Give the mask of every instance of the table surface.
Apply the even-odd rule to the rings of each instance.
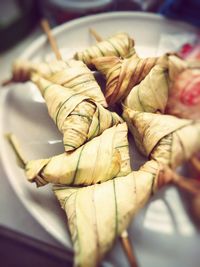
[[[45,231],[42,227],[30,214],[25,208],[16,195],[11,186],[9,182],[3,169],[2,162],[0,162],[0,180],[1,184],[0,189],[0,225],[2,225],[17,231],[45,242],[49,244],[54,245],[60,247],[64,247],[53,238],[50,234]],[[11,70],[12,62],[21,54],[24,49],[30,45],[33,40],[41,34],[41,30],[37,27],[24,39],[13,48],[10,49],[4,53],[0,55],[0,83],[8,78]],[[1,90],[7,90],[2,88]]]

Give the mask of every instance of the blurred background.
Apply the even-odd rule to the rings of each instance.
[[[103,12],[122,11],[139,11],[161,13],[171,18],[181,19],[194,24],[200,27],[200,17],[199,13],[200,7],[200,0],[41,0],[0,0],[0,53],[8,49],[33,31],[38,24],[41,17],[46,17],[50,22],[54,26],[73,19],[92,14],[95,14]]]
[[[158,12],[160,8],[165,1],[161,0],[45,0],[41,1],[37,0],[0,0],[0,53],[10,48],[26,36],[32,33],[35,28],[37,27],[41,17],[46,17],[50,22],[54,26],[73,19],[84,16],[103,12],[116,11],[137,11]]]
[[[15,58],[19,56],[25,48],[27,48],[42,32],[40,25],[41,18],[47,18],[51,26],[52,27],[61,24],[70,20],[89,15],[93,15],[98,13],[120,11],[133,11],[158,12],[163,5],[169,1],[159,0],[41,0],[0,0],[0,65],[4,67],[0,69],[0,82],[7,80],[10,74],[12,64]]]
[[[0,0],[0,64],[4,66],[1,70],[0,81],[1,82],[6,79],[10,71],[10,67],[13,61],[13,59],[20,55],[23,50],[36,38],[42,33],[39,23],[42,18],[46,17],[49,21],[52,27],[76,18],[99,13],[106,12],[122,11],[149,12],[159,13],[171,18],[186,21],[200,27],[200,17],[199,13],[200,7],[200,0],[41,0]]]

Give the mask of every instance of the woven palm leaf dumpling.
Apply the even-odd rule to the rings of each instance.
[[[124,177],[119,177],[101,184],[93,185],[86,187],[79,188],[58,186],[54,186],[54,191],[62,207],[65,211],[67,216],[75,254],[75,266],[84,267],[93,267],[98,265],[105,255],[112,247],[117,237],[121,235],[123,231],[127,229],[133,218],[137,213],[148,201],[152,195],[154,193],[161,187],[170,182],[170,178],[164,180],[161,172],[162,168],[156,161],[153,160],[148,162],[137,171],[133,171],[128,175]]]
[[[137,85],[133,87],[128,95],[124,100],[123,102],[123,106],[124,106],[137,111],[142,111],[155,113],[158,112],[164,113],[165,111],[168,100],[169,90],[169,81],[168,72],[167,68],[160,65],[157,65],[152,68],[147,76]]]
[[[140,111],[151,112],[155,113],[157,112],[162,113],[166,113],[166,107],[169,101],[170,101],[169,96],[170,90],[173,83],[176,79],[177,75],[183,71],[187,68],[186,62],[173,55],[166,55],[157,60],[156,64],[151,66],[148,73],[138,84],[131,88],[129,94],[125,97],[123,101],[123,105],[133,110]],[[148,60],[153,61],[153,57]]]
[[[103,105],[104,107],[108,107],[102,92],[92,73],[88,68],[83,62],[71,59],[72,60],[54,60],[47,62],[33,62],[26,60],[22,59],[18,59],[13,65],[13,81],[26,81],[31,79],[32,74],[38,74],[42,78],[44,78],[49,81],[55,84],[61,85],[69,89],[73,89],[73,91],[79,94],[90,97],[90,98],[98,103]]]
[[[101,184],[97,184],[86,187],[77,188],[61,186],[54,186],[54,192],[67,216],[75,254],[75,266],[85,266],[90,267],[97,266],[106,254],[112,247],[117,237],[121,235],[128,227],[132,220],[139,210],[143,208],[146,203],[150,200],[151,196],[164,186],[172,183],[178,185],[177,180],[185,180],[184,178],[174,176],[174,173],[167,167],[154,160],[149,160],[137,171],[133,171],[126,176],[114,178]]]
[[[175,56],[165,56],[169,59],[162,62],[161,62],[152,67],[149,72],[143,80],[137,85],[133,87],[128,95],[123,102],[123,106],[128,107],[133,110],[151,112],[167,113],[171,113],[183,118],[200,119],[200,108],[198,100],[198,96],[196,93],[195,86],[198,86],[198,82],[200,76],[196,77],[199,72],[200,71],[191,67],[187,66],[186,62],[182,60]],[[195,74],[189,78],[192,86],[192,89],[190,85],[190,93],[193,100],[193,107],[191,104],[184,107],[180,101],[181,100],[174,97],[174,92],[175,90],[177,95],[176,86],[176,81],[178,78],[178,83],[181,83],[179,76],[181,77],[192,72]],[[181,104],[182,108],[180,110],[178,109]],[[191,80],[194,76],[194,81]],[[178,92],[180,93],[180,88]],[[124,88],[126,89],[126,85]]]
[[[168,64],[165,66],[159,64],[153,67],[145,78],[137,85],[133,87],[128,95],[123,102],[125,106],[131,109],[139,111],[154,112],[159,112],[173,115],[177,116],[181,118],[194,119],[200,119],[200,108],[199,91],[200,71],[190,63],[184,61],[175,56],[168,56]]]
[[[133,110],[143,112],[148,112],[169,114],[174,115],[180,118],[196,120],[200,120],[200,100],[199,95],[200,73],[198,67],[200,62],[187,62],[173,55],[168,55],[168,64],[165,66],[159,64],[153,67],[147,76],[137,85],[133,88],[123,102],[123,108],[127,107]],[[191,171],[194,177],[199,177],[200,165],[198,158],[198,152],[189,160],[192,162]]]
[[[89,185],[106,181],[115,177],[127,175],[131,172],[129,152],[127,136],[127,126],[125,122],[104,131],[101,135],[89,141],[71,153],[65,153],[46,159],[39,159],[26,162],[24,169],[28,180],[37,184],[37,186],[42,186],[48,183],[70,185]]]
[[[127,96],[134,86],[141,82],[147,75],[154,66],[158,64],[163,66],[167,66],[168,57],[164,56],[156,58],[148,58],[142,59],[135,54],[129,58],[122,59],[114,56],[110,57],[105,57],[97,58],[92,61],[97,69],[104,75],[106,79],[106,83],[105,96],[107,101],[109,105],[113,105],[116,103],[120,102]]]
[[[74,57],[75,59],[83,61],[88,67],[93,68],[96,66],[93,63],[93,59],[99,58],[100,57],[115,56],[123,58],[127,58],[133,55],[137,55],[134,46],[134,41],[132,38],[131,39],[127,33],[118,33],[106,39],[101,41],[94,45],[87,48],[83,51],[75,53]]]
[[[12,81],[17,82],[23,82],[29,80],[32,73],[36,72],[45,78],[55,83],[66,86],[66,87],[75,89],[76,85],[80,85],[82,83],[87,83],[87,87],[91,90],[87,90],[87,94],[93,99],[92,95],[93,93],[93,89],[99,90],[99,99],[95,98],[94,100],[101,103],[106,106],[105,99],[103,102],[101,91],[95,87],[99,87],[95,83],[94,77],[84,62],[89,66],[90,66],[93,58],[97,58],[99,56],[107,56],[114,55],[122,57],[127,57],[136,54],[134,47],[134,41],[125,33],[118,33],[103,41],[98,43],[97,44],[86,49],[86,51],[76,53],[73,57],[77,60],[72,59],[64,60],[57,60],[34,62],[19,58],[14,62],[12,70]],[[87,95],[86,94],[83,89],[83,94]],[[80,86],[79,87],[79,93],[80,91]]]
[[[125,108],[123,115],[124,118],[128,124],[130,130],[134,137],[137,146],[141,152],[141,153],[150,158],[157,160],[162,163],[169,166],[173,169],[182,164],[186,161],[190,159],[191,156],[200,150],[200,121],[189,120],[176,118],[175,116],[169,115],[165,115],[134,111],[127,108]]]
[[[33,74],[32,79],[37,85],[41,93],[45,100],[48,110],[49,114],[56,124],[58,128],[63,134],[63,139],[64,147],[66,152],[72,151],[80,146],[89,140],[99,135],[106,129],[118,124],[122,122],[122,120],[115,112],[111,112],[103,107],[102,105],[97,103],[93,100],[86,96],[79,94],[71,89],[55,84],[41,77],[37,74]]]
[[[127,59],[121,59],[113,56],[94,59],[93,62],[96,67],[106,78],[106,90],[105,96],[109,105],[113,105],[124,100],[126,106],[132,109],[142,108],[143,111],[155,112],[150,109],[145,108],[154,108],[154,98],[159,101],[162,106],[161,113],[165,112],[176,115],[180,117],[196,119],[200,118],[199,109],[200,106],[198,90],[199,86],[200,74],[196,64],[185,61],[174,55],[167,54],[160,57],[148,58],[140,58],[135,55]],[[148,101],[149,96],[152,98]],[[146,102],[146,104],[139,102]]]

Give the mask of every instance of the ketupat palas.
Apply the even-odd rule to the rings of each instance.
[[[19,59],[14,62],[12,70],[13,77],[13,81],[17,82],[21,81],[22,82],[29,80],[31,73],[34,72],[40,73],[43,77],[47,78],[52,81],[55,82],[59,81],[59,84],[66,84],[66,87],[70,87],[70,85],[75,87],[76,83],[74,79],[72,79],[75,75],[80,83],[88,83],[87,87],[88,86],[94,87],[95,80],[92,74],[86,65],[92,68],[92,59],[102,56],[111,56],[115,55],[121,57],[127,57],[131,56],[136,53],[134,47],[134,41],[125,33],[119,33],[115,35],[86,49],[86,50],[82,52],[78,52],[74,55],[75,61],[74,59],[64,60],[54,60],[47,62],[33,62],[23,59]],[[97,87],[96,83],[95,87]]]
[[[55,185],[53,189],[56,196],[67,215],[70,232],[75,254],[75,267],[97,267],[105,255],[112,247],[117,237],[121,236],[123,232],[127,229],[131,221],[138,211],[143,208],[153,194],[162,187],[168,184],[173,183],[177,184],[173,177],[173,172],[169,169],[164,167],[155,160],[147,161],[138,171],[133,171],[127,176],[115,178],[114,179],[103,183],[80,188],[59,186]],[[184,178],[176,177],[176,180],[184,180]]]
[[[143,80],[154,66],[158,64],[162,64],[163,66],[167,65],[167,56],[151,58],[143,58],[145,59],[140,58],[136,55],[131,56],[133,57],[123,59],[115,57],[103,57],[94,59],[93,62],[96,68],[105,76],[106,80],[106,85],[105,94],[106,100],[109,105],[112,105],[121,101],[128,95],[132,88]]]
[[[24,168],[28,181],[35,182],[38,186],[42,186],[48,183],[70,185],[89,185],[104,182],[115,177],[127,175],[131,172],[129,152],[127,136],[127,126],[125,122],[104,131],[101,135],[91,140],[71,153],[65,153],[46,159],[33,160],[26,163]]]
[[[200,121],[188,120],[184,119],[180,119],[170,115],[163,115],[144,112],[139,112],[135,111],[125,108],[124,111],[123,116],[127,123],[131,132],[133,135],[137,146],[141,152],[141,153],[150,158],[158,161],[174,169],[178,166],[189,160],[192,155],[200,150]]]
[[[88,67],[93,68],[94,66],[93,62],[92,60],[99,57],[110,56],[115,56],[125,58],[125,57],[129,57],[136,53],[134,47],[134,43],[133,39],[131,39],[127,33],[118,33],[94,45],[87,48],[83,51],[81,52],[77,52],[74,56],[75,59],[83,61]]]
[[[101,134],[104,130],[122,122],[122,120],[117,114],[106,109],[100,104],[95,102],[87,96],[84,96],[71,89],[65,88],[62,86],[52,83],[36,74],[32,74],[32,79],[37,85],[40,91],[46,102],[49,114],[56,124],[58,128],[63,135],[63,142],[66,153],[79,147],[89,140]]]
[[[95,66],[99,71],[103,73],[106,78],[106,90],[105,95],[108,105],[112,105],[121,101],[128,95],[132,88],[143,80],[153,67],[157,64],[162,64],[165,66],[167,63],[167,55],[159,58],[147,58],[143,59],[138,57],[137,55],[133,55],[131,58],[122,59],[115,57],[105,57],[94,59],[93,62]]]
[[[160,59],[163,59],[157,62],[159,63],[155,65],[141,82],[137,85],[133,87],[128,95],[124,100],[123,104],[127,107],[136,111],[155,112],[165,113],[167,104],[170,102],[169,98],[171,87],[176,79],[180,72],[184,71],[187,67],[187,63],[176,56],[172,55],[166,55]]]
[[[166,66],[158,65],[154,66],[145,78],[138,85],[134,86],[128,95],[123,102],[125,106],[131,109],[139,111],[152,112],[158,112],[177,116],[181,118],[194,119],[200,119],[200,93],[199,89],[200,79],[200,73],[199,69],[194,68],[188,63],[175,56],[171,55],[168,58],[168,63]]]
[[[168,72],[167,68],[159,65],[157,65],[153,67],[149,73],[139,84],[132,88],[132,89],[128,95],[123,102],[124,106],[137,111],[142,111],[156,113],[154,112],[159,112],[164,113],[168,101],[169,87],[169,79]]]
[[[163,180],[160,184],[159,179],[160,165],[155,161],[149,161],[138,171],[132,172],[128,175],[124,177],[119,177],[104,183],[81,188],[63,187],[54,186],[54,191],[62,207],[65,211],[67,215],[69,226],[75,254],[75,266],[82,267],[96,267],[105,255],[112,247],[115,240],[121,235],[123,231],[127,229],[133,217],[147,202],[153,193],[161,186],[168,182]]]
[[[83,62],[74,60],[73,59],[64,61],[65,60],[53,60],[49,62],[33,62],[22,59],[18,59],[13,66],[13,81],[26,81],[30,79],[32,74],[35,73],[53,83],[58,84],[71,89],[78,94],[83,94],[81,95],[87,96],[96,102],[103,105],[105,107],[107,107],[107,104],[103,94],[91,71],[88,68]]]

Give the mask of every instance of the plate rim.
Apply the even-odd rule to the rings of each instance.
[[[136,18],[144,18],[150,20],[155,20],[159,21],[172,22],[176,24],[178,26],[183,27],[189,30],[190,29],[195,31],[196,27],[188,23],[179,20],[171,19],[170,19],[166,17],[161,14],[151,13],[131,11],[119,11],[117,12],[106,12],[98,14],[86,16],[69,21],[57,26],[52,29],[52,33],[55,37],[61,33],[61,32],[66,31],[71,28],[78,25],[92,21],[98,19],[116,18],[121,19],[124,17],[128,17],[128,16]],[[33,51],[37,49],[47,41],[46,35],[42,32],[41,36],[36,39],[24,52],[19,55],[19,59],[20,58],[28,59],[31,55]]]

